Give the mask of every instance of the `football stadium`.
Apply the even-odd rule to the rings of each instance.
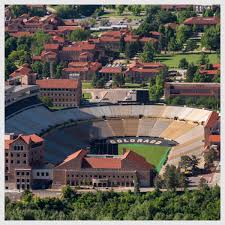
[[[142,156],[155,167],[156,171],[160,172],[166,164],[178,165],[181,155],[195,155],[201,158],[205,147],[205,130],[208,124],[214,118],[216,113],[209,110],[185,107],[158,105],[125,105],[99,106],[79,108],[70,108],[62,110],[51,111],[43,105],[34,105],[31,107],[6,115],[6,133],[27,134],[34,133],[41,136],[45,139],[45,160],[53,164],[57,164],[75,151],[81,149],[87,149],[93,154],[122,155],[124,150],[130,150],[134,151]]]

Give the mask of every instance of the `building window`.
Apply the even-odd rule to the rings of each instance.
[[[46,172],[46,176],[49,176],[49,174],[50,173]],[[73,176],[73,175],[72,174],[72,176]]]
[[[29,179],[27,179],[27,183],[29,183]]]
[[[26,175],[29,176],[29,172],[26,172]]]
[[[24,172],[21,172],[21,175],[24,175]]]
[[[20,185],[18,183],[17,185],[17,189],[20,189]]]
[[[25,157],[26,157],[26,154],[22,155]]]
[[[8,181],[8,176],[5,176],[5,180]]]
[[[22,179],[22,182],[25,182],[25,179]]]
[[[40,174],[41,173],[37,172],[37,176],[40,176]]]
[[[20,175],[20,172],[15,173],[18,175]]]
[[[11,157],[13,157],[13,153],[11,153]]]
[[[44,176],[44,172],[43,173],[42,171],[41,176]]]
[[[20,179],[17,179],[17,182],[20,182]]]
[[[8,163],[8,159],[6,159],[5,162]]]
[[[8,155],[8,153],[5,153],[6,158]]]
[[[20,164],[20,162],[21,161],[17,160],[17,164]]]
[[[17,157],[20,157],[20,155],[21,154],[17,153]]]
[[[11,160],[12,165],[13,164],[13,160]]]
[[[8,167],[5,167],[5,170],[8,171]]]

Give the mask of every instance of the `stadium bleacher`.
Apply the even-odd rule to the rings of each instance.
[[[172,148],[169,154],[167,163],[178,163],[181,156],[185,154],[190,155],[201,155],[204,148],[204,124],[210,116],[211,111],[207,110],[184,107],[153,105],[117,105],[80,108],[73,108],[55,111],[50,111],[42,105],[37,105],[19,112],[6,119],[6,124],[5,129],[6,133],[23,133],[27,134],[34,133],[38,134],[49,128],[72,120],[78,123],[72,126],[54,130],[45,136],[46,142],[46,159],[54,163],[61,160],[76,150],[76,149],[88,147],[91,139],[101,139],[114,136],[147,136],[160,137],[176,141],[178,145]]]

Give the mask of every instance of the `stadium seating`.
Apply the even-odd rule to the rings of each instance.
[[[55,111],[49,111],[46,107],[39,105],[24,110],[6,119],[6,123],[5,130],[7,133],[12,132],[29,134],[34,133],[38,134],[51,126],[62,124],[71,120],[77,121],[77,124],[70,127],[61,128],[49,133],[45,136],[46,142],[46,148],[45,159],[53,163],[59,162],[77,149],[84,148],[88,148],[92,139],[101,139],[114,136],[147,136],[160,137],[176,141],[178,144],[172,148],[169,154],[167,164],[171,164],[178,165],[181,155],[192,155],[201,156],[204,149],[204,128],[203,123],[207,121],[211,113],[209,110],[197,109],[186,107],[180,107],[160,105],[120,105],[78,108],[73,108]],[[144,116],[139,118],[139,115]],[[104,121],[104,115],[106,118]]]

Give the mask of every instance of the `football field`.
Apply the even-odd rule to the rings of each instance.
[[[170,147],[153,145],[135,144],[119,144],[118,147],[118,154],[121,155],[123,151],[123,148],[126,148],[127,150],[131,150],[144,157],[146,160],[147,161],[155,166],[157,172],[159,172],[167,159],[167,156],[170,150]]]

